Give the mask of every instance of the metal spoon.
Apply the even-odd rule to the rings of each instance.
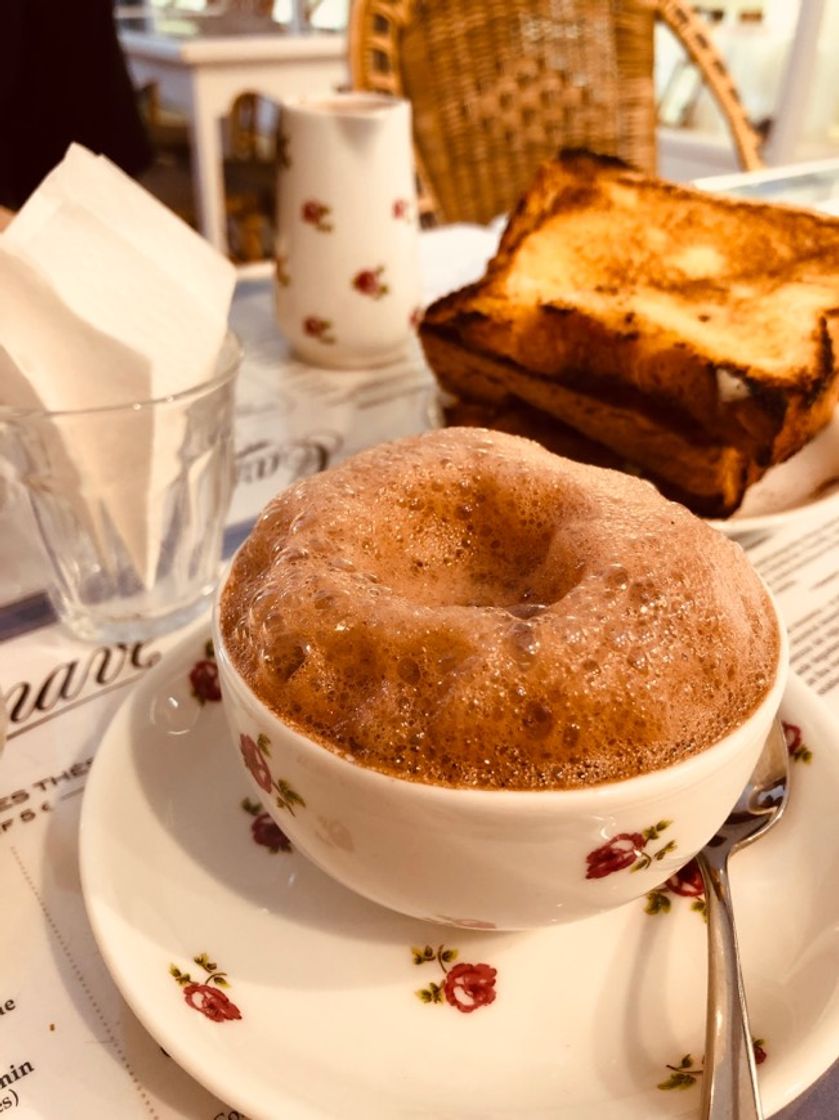
[[[739,959],[727,867],[729,856],[762,835],[780,819],[788,800],[789,753],[780,717],[776,717],[754,772],[734,808],[718,833],[696,857],[705,885],[708,925],[708,998],[702,1104],[702,1120],[763,1120],[747,1009]]]

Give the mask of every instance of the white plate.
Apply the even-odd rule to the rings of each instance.
[[[809,444],[787,461],[772,468],[748,490],[740,508],[728,519],[710,521],[712,525],[731,536],[780,528],[816,514],[824,514],[828,505],[839,505],[839,410],[832,420]]]
[[[254,1120],[338,1117],[342,1120],[494,1120],[640,1120],[697,1116],[699,1080],[682,1089],[660,1089],[686,1056],[701,1063],[704,1032],[706,926],[690,898],[668,893],[669,910],[647,915],[643,901],[597,919],[529,934],[465,933],[404,918],[357,898],[328,879],[297,854],[262,847],[253,840],[254,818],[240,805],[247,792],[218,703],[199,704],[190,694],[189,669],[202,654],[206,634],[199,634],[165,657],[124,704],[102,742],[86,789],[81,828],[81,868],[86,907],[104,959],[125,998],[159,1044],[197,1080]],[[834,721],[800,682],[790,683],[784,717],[800,726],[813,759],[794,763],[791,809],[775,831],[734,860],[733,876],[746,981],[754,1029],[767,1054],[759,1070],[768,1115],[812,1084],[839,1053],[839,833],[835,827],[839,765]],[[483,964],[484,989],[497,997],[467,1014],[448,1002],[423,1002],[416,993],[444,987],[444,967]],[[226,973],[227,1020],[214,1021],[186,1000],[191,990],[169,971],[173,966],[196,982],[208,980],[210,963]],[[411,947],[431,952],[433,959],[415,965]],[[453,961],[435,957],[440,946],[458,951]]]

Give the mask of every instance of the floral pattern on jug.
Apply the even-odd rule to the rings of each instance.
[[[318,341],[325,344],[334,344],[337,340],[332,332],[332,321],[311,315],[304,318],[303,323],[303,330],[305,335]]]
[[[661,833],[671,826],[673,822],[669,820],[661,820],[656,824],[640,832],[618,834],[586,856],[586,879],[598,879],[628,868],[631,871],[646,870],[654,861],[660,861],[677,847],[676,841],[670,840],[656,852],[650,852],[646,850],[648,844],[659,839]]]
[[[212,642],[208,640],[205,645],[204,656],[195,663],[189,673],[189,679],[192,695],[202,707],[206,702],[219,702],[221,698],[218,669],[214,653]]]
[[[424,1003],[447,1003],[462,1013],[470,1013],[479,1008],[487,1006],[495,1001],[497,970],[486,963],[471,964],[467,963],[451,964],[458,956],[458,949],[440,945],[435,949],[429,945],[411,948],[413,963],[418,966],[437,961],[444,977],[441,983],[432,981],[427,987],[417,990],[415,994]]]
[[[291,282],[291,277],[288,268],[288,262],[287,255],[278,253],[276,257],[275,269],[276,271],[276,280],[279,286],[287,287]]]
[[[318,232],[330,232],[335,228],[329,217],[332,212],[332,208],[321,201],[311,199],[304,202],[301,207],[301,217],[302,221],[313,226]]]
[[[252,817],[251,832],[254,843],[267,849],[270,853],[275,854],[282,852],[289,853],[293,850],[290,840],[258,802],[245,798],[241,803],[241,808]]]
[[[193,957],[193,962],[204,970],[206,976],[201,983],[194,980],[189,972],[183,972],[174,964],[170,964],[169,971],[171,975],[182,989],[185,1001],[190,1008],[199,1012],[212,1021],[217,1023],[243,1019],[240,1010],[220,989],[229,987],[226,972],[222,971],[216,963],[211,961],[205,952]]]
[[[382,265],[372,269],[362,269],[353,277],[352,287],[361,294],[377,300],[385,296],[390,290],[389,286],[381,279],[386,268]]]
[[[684,1055],[678,1065],[667,1064],[666,1068],[671,1071],[668,1078],[656,1086],[661,1090],[683,1090],[690,1089],[704,1073],[704,1062],[695,1063],[690,1053]],[[764,1039],[752,1039],[755,1064],[760,1065],[766,1060],[767,1056]]]
[[[365,91],[342,91],[326,98],[290,98],[284,103],[277,152],[276,256],[284,255],[274,293],[275,311],[281,331],[297,357],[314,366],[340,369],[379,368],[401,359],[411,344],[411,311],[421,297],[419,265],[419,228],[409,100]]]

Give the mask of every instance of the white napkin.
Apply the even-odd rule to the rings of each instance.
[[[105,158],[73,144],[61,164],[51,172],[0,237],[0,401],[13,406],[63,410],[98,407],[170,396],[199,383],[211,375],[224,340],[236,269],[195,232]],[[65,431],[61,440],[67,468],[63,489],[99,540],[116,530],[141,580],[147,587],[153,580],[161,522],[160,503],[154,499],[177,475],[180,431],[156,424],[151,412],[118,416],[94,445]],[[104,491],[102,509],[83,509],[82,488]]]
[[[424,232],[420,240],[420,268],[422,279],[422,299],[426,306],[440,297],[477,280],[483,275],[488,262],[496,251],[504,223],[503,219],[497,220],[490,227],[465,223],[449,225]],[[444,246],[445,252],[439,250]]]

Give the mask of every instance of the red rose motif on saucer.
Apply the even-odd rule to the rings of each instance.
[[[206,976],[202,982],[196,982],[188,972],[183,972],[174,964],[170,965],[169,972],[183,991],[184,999],[189,1007],[199,1012],[214,1022],[218,1022],[241,1020],[242,1016],[239,1009],[220,989],[229,987],[226,972],[222,971],[216,963],[211,961],[205,952],[193,957],[193,962],[202,968]]]
[[[480,1007],[491,1004],[496,999],[495,983],[497,970],[484,963],[474,965],[462,963],[452,968],[447,975],[444,987],[446,1001],[463,1013],[469,1013]]]
[[[211,640],[206,642],[204,652],[206,656],[195,663],[189,674],[189,678],[192,694],[202,707],[207,701],[216,702],[221,700],[218,669]]]
[[[270,752],[270,745],[267,736],[261,734],[256,741],[246,734],[240,734],[240,749],[245,764],[259,787],[266,792],[272,791],[272,778],[265,758]]]
[[[782,725],[789,754],[791,759],[796,762],[810,763],[813,757],[812,752],[803,741],[802,729],[797,725],[782,721]]]
[[[311,225],[320,232],[330,232],[334,228],[332,222],[327,219],[331,213],[331,207],[317,200],[308,200],[303,203],[301,209],[301,219],[306,223]]]
[[[691,860],[688,864],[681,868],[665,882],[666,887],[675,894],[685,897],[699,897],[704,895],[704,883],[699,866],[695,860]]]
[[[291,844],[286,835],[273,820],[267,812],[262,812],[254,820],[251,827],[254,841],[259,845],[267,848],[275,854],[281,851],[291,852]]]
[[[191,983],[184,988],[184,998],[189,1006],[199,1011],[214,1022],[237,1020],[242,1018],[240,1010],[229,999],[224,993],[206,984]]]
[[[662,883],[646,895],[645,913],[652,915],[669,913],[671,909],[671,894],[691,899],[691,909],[706,918],[706,902],[702,875],[696,860],[691,860]]]
[[[206,701],[221,701],[221,695],[219,680],[218,669],[214,660],[202,659],[195,664],[189,675],[189,679],[194,697],[203,705]]]
[[[392,215],[395,220],[409,220],[410,216],[410,204],[408,200],[403,198],[396,198],[392,205]]]
[[[413,947],[411,951],[415,966],[437,961],[444,974],[442,983],[432,982],[426,987],[417,991],[416,995],[425,1003],[447,1003],[462,1013],[469,1013],[494,1002],[497,994],[495,987],[497,970],[486,963],[463,963],[451,966],[458,955],[458,949],[440,945],[436,948],[426,944],[424,947]]]
[[[382,276],[384,272],[384,266],[380,266],[374,269],[365,269],[358,272],[352,280],[352,287],[361,294],[374,299],[380,299],[389,292],[389,286],[383,282]]]
[[[689,1052],[676,1064],[667,1064],[666,1068],[669,1072],[667,1079],[657,1085],[658,1089],[664,1091],[679,1090],[686,1090],[697,1084],[698,1080],[704,1073],[704,1061],[696,1063]],[[759,1065],[767,1060],[767,1053],[764,1040],[752,1038],[752,1044],[755,1064]]]
[[[280,852],[292,852],[292,846],[290,840],[258,802],[245,798],[241,803],[241,807],[253,818],[251,829],[252,838],[256,844],[266,848],[273,854]]]

